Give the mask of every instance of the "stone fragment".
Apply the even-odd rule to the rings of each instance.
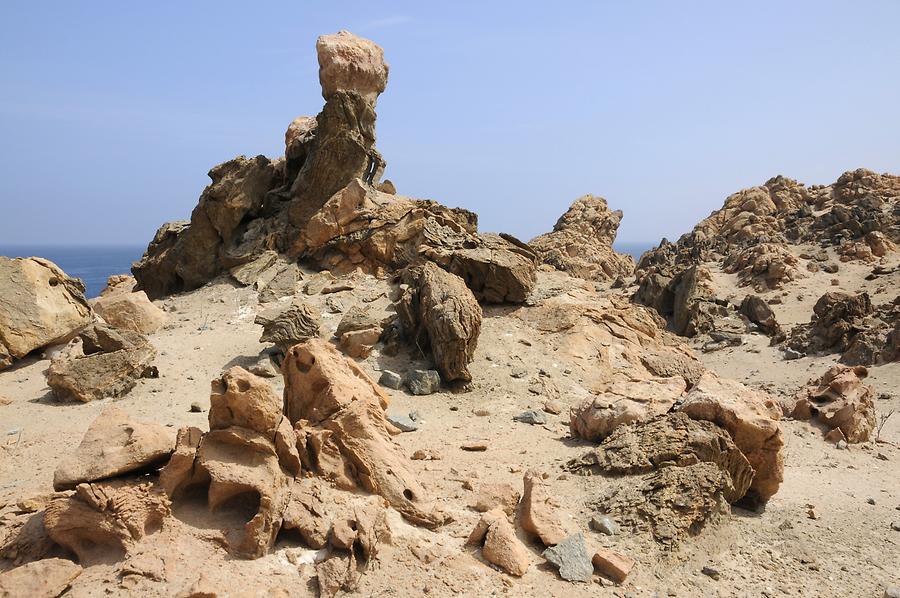
[[[428,395],[432,394],[440,389],[440,374],[435,370],[412,370],[406,374],[405,383],[410,392],[414,395]]]
[[[783,405],[785,414],[796,419],[813,419],[827,427],[830,431],[839,430],[841,434],[840,438],[834,437],[826,438],[834,442],[845,440],[850,443],[857,443],[869,440],[875,428],[875,410],[872,387],[861,382],[868,376],[868,370],[863,366],[850,367],[838,364],[828,369],[820,378],[811,380],[788,401]]]
[[[547,423],[547,419],[546,414],[541,411],[531,410],[527,410],[514,416],[513,419],[515,421],[532,425],[543,425]]]
[[[612,536],[618,534],[618,525],[609,517],[605,515],[593,516],[589,523],[589,527],[593,530],[601,533],[605,535]]]
[[[552,547],[546,549],[543,553],[544,558],[556,566],[559,570],[559,576],[568,581],[589,582],[593,573],[592,559],[587,550],[583,534],[579,533],[567,537]]]
[[[136,472],[158,468],[167,461],[175,446],[175,440],[169,428],[153,423],[143,423],[134,421],[121,409],[112,406],[104,409],[88,428],[79,446],[64,457],[54,473],[54,489],[58,491],[71,489],[83,482],[92,482]]]
[[[402,432],[412,432],[419,429],[419,424],[408,416],[400,414],[387,414],[386,418],[389,423],[397,428]]]
[[[481,512],[485,512],[497,509],[502,510],[506,515],[510,517],[514,515],[520,498],[520,492],[507,483],[490,483],[488,484],[482,484],[477,487],[475,496],[472,503],[472,507],[477,511]]]
[[[539,538],[545,546],[552,546],[558,544],[567,536],[555,509],[550,503],[550,499],[548,491],[539,472],[530,469],[524,476],[524,491],[518,513],[518,524],[525,531]]]
[[[517,538],[513,527],[502,510],[497,509],[485,512],[471,533],[467,541],[467,545],[482,546],[482,556],[489,562],[499,567],[511,575],[520,576],[524,575],[530,564],[527,547]]]
[[[620,584],[624,582],[636,564],[634,560],[626,555],[607,549],[600,549],[595,551],[592,557],[592,564],[602,576],[615,582]]]
[[[742,315],[746,316],[749,321],[758,326],[765,334],[775,337],[781,337],[783,332],[776,319],[774,312],[771,308],[763,299],[756,295],[746,295],[742,301],[739,311]]]
[[[403,378],[398,374],[389,370],[383,370],[379,378],[379,384],[388,388],[399,390],[403,384]]]

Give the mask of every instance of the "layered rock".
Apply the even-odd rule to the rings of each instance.
[[[404,330],[417,347],[430,347],[436,367],[445,382],[459,381],[467,382],[472,379],[467,366],[473,359],[481,327],[482,311],[474,296],[461,278],[440,268],[431,262],[420,267],[409,269],[402,276],[408,287],[397,301],[396,306]]]
[[[553,231],[534,238],[529,243],[543,262],[577,277],[598,281],[615,280],[619,277],[629,277],[634,273],[635,263],[633,257],[615,252],[612,247],[623,214],[622,210],[610,211],[605,199],[591,195],[585,195],[575,201],[554,225]]]
[[[276,306],[257,315],[253,323],[263,326],[263,332],[260,338],[260,343],[273,343],[285,354],[290,347],[305,340],[319,336],[321,314],[311,305],[296,297],[289,306]]]
[[[35,349],[64,342],[71,338],[91,321],[91,310],[84,296],[84,286],[80,280],[68,277],[60,268],[48,260],[36,257],[11,259],[0,255],[0,369],[7,367],[16,359],[20,359]]]
[[[47,371],[47,384],[58,398],[65,400],[76,400],[84,402],[125,395],[135,386],[140,378],[155,377],[159,374],[152,364],[157,352],[145,337],[138,333],[122,330],[117,330],[102,324],[92,324],[71,341],[64,351],[54,357]]]

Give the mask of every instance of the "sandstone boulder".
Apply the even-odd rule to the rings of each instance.
[[[327,101],[336,91],[350,91],[357,92],[374,105],[377,98],[386,87],[388,75],[388,64],[384,61],[383,50],[371,41],[357,36],[347,31],[341,31],[335,34],[319,36],[316,46],[319,65],[319,76],[323,96]]]
[[[759,292],[781,288],[784,283],[803,277],[798,268],[798,259],[783,245],[772,243],[762,243],[748,248],[737,253],[731,258],[725,261],[725,272],[736,273],[741,285],[751,285]]]
[[[20,359],[35,349],[67,341],[90,322],[91,310],[84,296],[84,287],[80,280],[68,277],[58,266],[47,260],[37,257],[11,259],[0,255],[0,369],[9,366],[14,359]]]
[[[126,330],[117,330],[96,322],[82,331],[66,348],[63,352],[53,358],[47,372],[47,383],[59,399],[85,401],[124,396],[132,389],[140,378],[157,376],[158,372],[152,364],[157,352],[143,335]]]
[[[822,424],[829,430],[839,429],[848,443],[856,443],[868,441],[875,428],[875,408],[872,396],[873,392],[871,387],[863,383],[868,374],[867,368],[861,366],[851,367],[835,364],[820,377],[812,380],[795,394],[792,400],[785,407],[785,414],[796,419],[812,419]]]
[[[445,382],[460,380],[466,382],[472,380],[467,366],[473,359],[481,327],[482,311],[474,296],[461,278],[444,270],[432,263],[427,263],[420,267],[410,269],[405,272],[403,278],[408,286],[395,305],[405,332],[417,347],[430,347],[436,367]]]
[[[335,335],[338,339],[341,350],[350,357],[364,359],[369,355],[381,337],[385,326],[392,319],[389,314],[382,316],[375,314],[374,310],[357,306],[353,306],[345,312],[336,330]]]
[[[55,598],[66,592],[70,585],[82,572],[81,566],[69,560],[57,558],[52,558],[28,563],[0,574],[0,598],[14,598],[18,597],[39,598]]]
[[[772,399],[763,393],[752,390],[737,382],[719,378],[714,374],[707,372],[687,394],[679,409],[693,419],[711,421],[728,431],[737,446],[746,457],[755,473],[748,491],[750,498],[765,502],[776,493],[783,479],[784,463],[782,435],[778,423],[781,411]]]
[[[93,309],[108,325],[121,329],[143,334],[151,334],[164,325],[167,319],[165,312],[151,302],[144,291],[134,292],[110,292],[90,302]]]
[[[567,535],[566,531],[562,524],[555,506],[551,502],[549,491],[540,472],[529,470],[524,475],[524,490],[517,515],[518,525],[526,532],[536,537],[546,546],[553,546],[563,541]]]
[[[830,353],[843,353],[851,347],[859,334],[867,328],[865,320],[874,310],[867,292],[853,295],[837,291],[826,293],[819,298],[813,308],[813,315],[809,324],[794,326],[787,342],[787,346],[803,354]],[[853,354],[862,354],[858,347]],[[871,352],[877,354],[877,349]]]
[[[381,496],[413,523],[432,527],[441,523],[444,519],[435,509],[423,487],[409,467],[406,458],[391,438],[391,434],[399,432],[387,422],[385,414],[388,398],[380,389],[355,363],[341,355],[331,344],[319,339],[311,339],[290,349],[282,366],[285,380],[284,413],[297,432],[297,446],[302,460],[320,475],[329,473],[342,486],[356,487]]]
[[[612,248],[618,227],[623,215],[622,210],[610,211],[604,198],[586,195],[575,201],[554,226],[553,231],[534,238],[529,243],[543,262],[577,277],[599,281],[614,280],[620,276],[629,277],[633,275],[635,264],[631,256],[617,253]]]
[[[655,378],[624,380],[610,383],[596,395],[586,399],[570,410],[570,429],[573,435],[590,441],[599,442],[621,426],[637,422],[645,422],[668,412],[687,389],[687,384],[684,378],[677,376],[666,378]]]

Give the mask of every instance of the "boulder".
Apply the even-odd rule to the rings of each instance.
[[[460,380],[466,382],[472,380],[467,366],[473,359],[481,327],[482,311],[474,296],[461,278],[444,270],[432,263],[427,263],[422,266],[405,271],[403,279],[408,286],[395,305],[405,332],[416,347],[430,347],[436,367],[445,383]]]
[[[384,317],[379,317],[372,313],[371,309],[354,306],[345,312],[337,328],[335,335],[338,339],[341,350],[350,357],[362,359],[367,358],[380,338],[384,329],[385,324],[390,321],[390,316]]]
[[[158,373],[152,364],[157,352],[143,335],[126,330],[118,330],[96,322],[84,330],[59,354],[53,358],[47,372],[47,383],[58,398],[68,400],[72,399],[84,402],[126,395],[137,383],[138,379],[146,377],[157,377]]]
[[[770,336],[783,338],[783,332],[780,325],[777,321],[773,310],[765,300],[756,295],[746,295],[742,301],[738,311],[746,317],[751,323],[755,324],[766,334]]]
[[[253,323],[263,326],[263,332],[260,338],[260,343],[274,343],[282,352],[286,352],[290,347],[303,341],[320,336],[321,315],[316,308],[299,298],[295,298],[289,306],[276,306],[257,315]]]
[[[471,506],[478,512],[486,512],[498,509],[502,510],[507,516],[513,516],[516,510],[520,497],[520,492],[507,483],[490,483],[479,485],[475,491],[476,495]]]
[[[344,357],[330,344],[320,339],[312,339],[289,349],[282,367],[285,379],[284,412],[297,432],[297,444],[301,457],[318,475],[329,474],[343,486],[356,487],[384,497],[392,506],[413,523],[433,527],[443,522],[443,516],[436,511],[421,483],[409,467],[406,458],[390,436],[398,430],[386,422],[385,411],[389,399],[372,380],[353,362]]]
[[[752,498],[764,502],[776,493],[783,479],[784,466],[783,441],[778,422],[781,410],[768,395],[748,388],[737,382],[720,378],[709,371],[703,375],[694,387],[687,393],[679,410],[693,419],[711,421],[728,431],[737,446],[746,457],[755,473],[748,491]]]
[[[536,537],[546,546],[553,546],[563,541],[567,535],[554,506],[550,502],[550,496],[541,474],[534,470],[528,470],[524,476],[524,490],[517,515],[518,525],[526,532]]]
[[[742,286],[751,285],[759,292],[781,288],[784,283],[802,278],[802,274],[798,268],[798,259],[783,245],[772,243],[761,243],[735,253],[724,262],[725,272],[737,274],[739,282]]]
[[[175,437],[169,429],[161,425],[134,421],[121,409],[111,406],[104,409],[88,428],[79,446],[66,454],[54,472],[54,489],[58,491],[71,489],[84,482],[92,482],[134,473],[156,469],[167,461],[175,446]]]
[[[596,442],[602,440],[620,426],[638,422],[645,422],[668,412],[687,389],[687,383],[680,375],[667,378],[655,378],[626,380],[609,383],[594,396],[589,397],[570,410],[570,429],[573,436]]]
[[[609,281],[621,277],[630,277],[634,274],[635,262],[631,256],[617,253],[612,248],[623,212],[610,210],[605,199],[591,195],[585,195],[574,202],[555,224],[552,232],[538,236],[528,243],[543,262],[577,277],[599,281]]]
[[[79,484],[71,496],[55,498],[46,507],[44,522],[48,535],[53,541],[76,555],[80,563],[85,566],[119,560],[129,552],[142,538],[161,529],[164,519],[170,515],[170,502],[161,489],[149,483],[138,483],[134,480],[117,479],[103,482]]]
[[[117,328],[143,334],[152,334],[166,323],[166,314],[158,307],[151,302],[144,291],[135,292],[108,292],[91,302],[94,312],[101,317],[109,325]]]
[[[0,598],[26,597],[31,598],[56,598],[66,592],[70,585],[82,572],[81,566],[69,560],[58,558],[51,558],[25,564],[0,574]]]
[[[810,323],[794,326],[786,345],[790,348],[804,354],[827,353],[844,353],[851,348],[859,335],[868,328],[865,320],[874,310],[867,292],[853,295],[833,290],[824,294],[816,301]],[[874,363],[878,353],[877,347],[864,351],[860,345],[876,340],[863,336],[849,356],[871,355],[869,364]],[[859,363],[849,365],[865,365]]]
[[[850,367],[837,364],[831,367],[820,378],[810,380],[806,386],[800,389],[784,407],[785,415],[798,419],[812,419],[823,425],[829,430],[839,429],[847,443],[857,443],[869,440],[875,428],[876,422],[872,388],[862,382],[868,375],[867,369],[863,366]]]
[[[384,60],[383,51],[378,45],[371,41],[357,36],[347,31],[341,31],[335,34],[320,36],[317,41],[316,48],[319,65],[319,77],[323,97],[328,101],[337,91],[350,91],[358,93],[374,106],[377,97],[386,89],[389,66]]]
[[[68,277],[59,267],[47,260],[38,257],[12,259],[0,255],[0,369],[11,364],[14,359],[18,359],[39,348],[67,341],[91,321],[91,310],[84,296],[84,287],[80,280]]]
[[[517,576],[524,575],[530,564],[529,554],[527,548],[518,538],[512,525],[503,511],[498,509],[485,512],[467,539],[466,544],[472,546],[481,546],[484,559],[512,575]]]

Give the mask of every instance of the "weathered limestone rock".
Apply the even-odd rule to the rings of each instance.
[[[407,270],[404,274],[404,280],[408,287],[395,304],[404,330],[417,347],[430,347],[436,367],[445,382],[460,380],[467,382],[472,379],[467,366],[473,359],[481,327],[482,311],[474,296],[461,278],[444,270],[432,263],[427,263],[422,266]]]
[[[383,50],[372,41],[359,37],[347,31],[341,31],[336,34],[323,35],[318,38],[316,45],[319,67],[319,77],[323,97],[327,100],[337,91],[352,91],[358,93],[374,105],[377,98],[386,88],[389,66],[384,60]]]
[[[129,292],[121,291],[116,291],[108,285],[107,292],[91,302],[92,309],[108,324],[116,328],[143,334],[151,334],[164,325],[167,319],[165,312],[151,302],[144,291]],[[121,282],[118,284],[123,285],[128,283]]]
[[[527,549],[517,537],[514,529],[503,510],[496,509],[485,512],[467,539],[466,545],[482,546],[482,556],[489,562],[499,567],[511,575],[518,576],[524,575],[530,564],[529,554]]]
[[[792,401],[785,405],[785,414],[796,419],[813,419],[824,425],[829,430],[839,429],[848,443],[857,443],[869,440],[876,424],[872,388],[861,381],[868,376],[868,370],[863,366],[850,367],[841,365],[833,365],[820,378],[812,380],[795,394]]]
[[[20,359],[35,349],[67,341],[90,322],[91,311],[84,297],[84,287],[80,280],[69,278],[58,266],[47,260],[37,257],[11,259],[0,255],[0,369],[9,366],[14,359]]]
[[[301,458],[319,473],[328,470],[348,484],[382,496],[396,509],[413,523],[428,526],[438,525],[444,520],[431,503],[425,490],[408,466],[405,457],[390,436],[398,431],[387,423],[384,415],[389,399],[372,380],[353,362],[344,357],[330,344],[319,339],[312,339],[291,348],[282,366],[285,379],[284,412],[297,431],[297,443]]]
[[[288,307],[277,306],[256,316],[254,323],[262,325],[263,332],[259,342],[266,343],[274,343],[282,352],[286,352],[292,346],[305,340],[319,336],[321,315],[314,307],[297,297]]]
[[[168,428],[154,423],[137,422],[131,419],[126,412],[116,407],[111,406],[104,409],[88,428],[79,446],[73,451],[68,451],[54,473],[54,489],[58,491],[71,489],[84,482],[92,482],[157,468],[167,461],[175,446],[175,437]]]
[[[617,253],[612,248],[618,227],[623,215],[622,210],[610,211],[604,198],[586,195],[575,201],[556,223],[552,232],[538,236],[529,242],[542,261],[574,276],[597,281],[614,280],[620,276],[629,277],[634,274],[635,262],[631,256]]]
[[[862,293],[855,295],[835,291],[826,293],[819,298],[813,309],[814,314],[809,324],[795,326],[787,343],[790,348],[805,354],[832,352],[843,353],[848,350],[859,335],[866,328],[864,320],[874,312],[868,293]]]
[[[781,410],[771,398],[764,394],[750,389],[737,382],[719,378],[714,374],[707,372],[687,394],[679,410],[693,419],[711,421],[728,431],[737,446],[746,457],[755,473],[748,492],[763,503],[776,493],[783,478],[784,464],[783,441],[778,424]]]
[[[687,391],[687,383],[680,375],[667,378],[656,378],[625,380],[609,383],[596,395],[585,400],[570,410],[570,430],[574,436],[597,442],[605,438],[620,426],[648,421],[669,411],[675,403]]]
[[[135,386],[139,378],[154,377],[159,375],[152,363],[157,352],[143,335],[126,330],[117,330],[96,322],[84,330],[70,343],[62,353],[54,357],[47,371],[47,384],[60,399],[72,399],[84,402],[125,395]]]
[[[87,565],[121,559],[141,538],[161,529],[163,521],[170,513],[169,501],[161,489],[149,483],[138,483],[134,480],[117,479],[103,482],[78,484],[72,496],[54,499],[48,504],[45,514],[45,526],[50,537],[53,541],[77,555],[80,563]]]
[[[547,489],[539,472],[530,469],[524,476],[524,491],[517,516],[518,524],[523,530],[537,537],[546,546],[553,546],[564,540],[567,535],[565,530],[554,507],[550,503],[550,499]]]
[[[57,558],[52,558],[28,563],[0,574],[0,598],[14,598],[18,597],[39,598],[55,598],[63,594],[70,586],[71,582],[81,574],[82,570],[81,566],[69,560]]]

